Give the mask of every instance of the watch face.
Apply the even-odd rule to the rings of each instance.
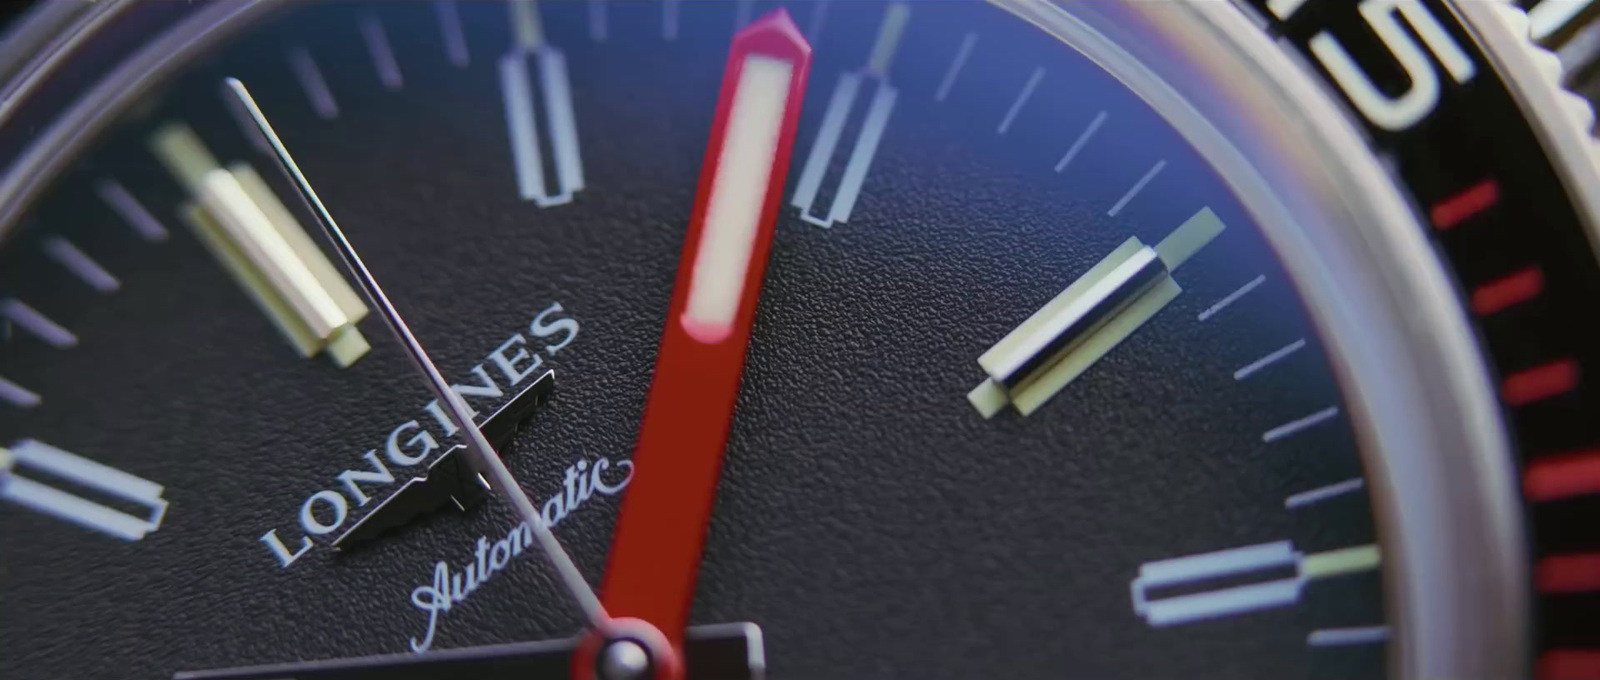
[[[1529,563],[1577,596],[1596,586],[1583,535],[1594,406],[1581,387],[1596,276],[1579,177],[1562,165],[1514,63],[1486,57],[1497,34],[1440,2],[1080,3],[880,2],[512,2],[107,4],[62,19],[39,7],[18,32],[79,38],[16,70],[17,106],[0,124],[0,666],[5,678],[886,678],[1479,676],[1526,673],[1535,642],[1547,676],[1593,667],[1580,601],[1528,598]],[[1532,615],[1557,614],[1533,639]]]

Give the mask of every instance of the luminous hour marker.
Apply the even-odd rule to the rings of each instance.
[[[338,107],[319,68],[307,49],[302,46],[296,46],[287,51],[287,57],[294,74],[300,83],[313,110],[321,119],[333,119],[338,117]]]
[[[151,139],[152,150],[195,199],[181,210],[186,221],[303,357],[326,351],[338,366],[347,367],[371,349],[355,324],[368,313],[366,306],[269,187],[247,163],[236,163],[227,168],[221,167],[192,130],[178,123],[162,127]]]
[[[447,58],[451,64],[459,68],[466,68],[470,63],[470,57],[457,6],[454,0],[434,0],[433,7],[440,29],[445,48]]]
[[[1136,246],[1068,304],[1055,308],[1027,333],[1006,344],[999,352],[991,351],[978,360],[992,380],[1007,388],[1015,388],[1063,349],[1080,343],[1115,314],[1160,282],[1170,281],[1169,273],[1154,249],[1132,240],[1128,245]]]
[[[904,2],[893,2],[887,7],[873,44],[866,68],[866,72],[882,77],[887,77],[890,65],[899,47],[902,36],[910,18],[910,6]]]
[[[997,128],[997,133],[1003,135],[1007,132],[1017,116],[1034,93],[1045,74],[1045,70],[1041,68],[1034,68],[1019,94],[1010,107]]]
[[[96,194],[112,209],[143,239],[150,242],[163,242],[169,237],[165,227],[158,221],[116,180],[107,179],[96,183]]]
[[[1329,407],[1273,428],[1262,434],[1262,440],[1266,443],[1272,443],[1292,436],[1302,431],[1317,425],[1331,420],[1339,414],[1339,409],[1335,407]]]
[[[31,408],[36,406],[42,401],[39,395],[3,377],[0,377],[0,402],[4,402],[18,408]]]
[[[960,73],[975,47],[978,37],[975,32],[967,32],[963,38],[950,65],[940,83],[935,96],[935,101],[942,102],[947,98]]]
[[[26,439],[13,444],[11,449],[0,448],[0,499],[129,541],[139,540],[160,527],[167,508],[162,485],[35,440]],[[131,514],[20,475],[21,471],[44,472],[47,479],[65,481],[125,503],[144,507],[149,511],[143,516]]]
[[[1182,291],[1170,274],[1223,231],[1225,226],[1209,208],[1203,208],[1152,248],[1131,237],[977,359],[987,378],[966,396],[984,418],[992,417],[1009,403],[1026,417],[1143,325]]]
[[[374,64],[379,80],[385,88],[391,91],[397,91],[403,88],[403,78],[388,38],[381,22],[375,15],[367,14],[360,19],[359,28]]]
[[[121,286],[117,278],[68,240],[60,236],[49,236],[42,241],[42,248],[48,256],[96,291],[103,293],[116,292]]]
[[[831,96],[818,132],[802,169],[791,204],[799,209],[801,220],[822,227],[848,222],[880,143],[899,92],[888,80],[888,70],[910,16],[911,8],[905,2],[893,2],[887,7],[866,66],[861,70],[842,74]],[[812,215],[818,193],[863,83],[870,83],[872,95],[832,201],[824,215],[819,217]]]
[[[74,334],[22,301],[12,298],[0,300],[0,315],[38,339],[57,349],[67,349],[77,346],[78,340]]]
[[[570,203],[575,193],[584,189],[585,181],[565,55],[560,49],[546,42],[537,6],[525,0],[510,3],[511,21],[516,37],[516,46],[499,60],[499,76],[519,195],[541,207],[551,207]],[[551,142],[556,188],[552,191],[546,179],[544,150],[541,145],[529,65],[530,60],[535,65],[544,112],[543,119]]]
[[[517,45],[525,50],[532,50],[537,48],[545,42],[542,20],[538,6],[534,0],[512,0],[508,4],[511,22]]]
[[[1100,110],[1087,127],[1074,142],[1054,167],[1055,172],[1061,172],[1070,165],[1092,138],[1104,124],[1108,117],[1108,113]]]
[[[1298,552],[1290,541],[1286,540],[1144,563],[1131,584],[1133,610],[1153,627],[1176,625],[1295,604],[1308,584],[1316,580],[1375,570],[1381,563],[1379,548],[1372,544],[1310,554]],[[1262,581],[1240,583],[1251,573],[1261,574]],[[1195,588],[1221,581],[1215,589],[1195,592]],[[1181,594],[1162,595],[1178,588],[1184,590]]]

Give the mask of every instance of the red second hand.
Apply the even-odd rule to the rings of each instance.
[[[778,8],[735,34],[726,64],[720,94],[651,385],[633,457],[633,476],[621,505],[602,588],[602,603],[612,616],[642,619],[664,633],[674,649],[681,651],[689,606],[759,293],[784,184],[811,58],[811,48],[785,11]]]

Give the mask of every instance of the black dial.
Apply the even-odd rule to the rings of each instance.
[[[955,2],[365,3],[250,8],[230,14],[183,67],[151,86],[63,170],[0,241],[0,545],[0,676],[166,678],[183,671],[570,638],[585,620],[509,505],[476,490],[443,405],[431,395],[223,87],[225,77],[242,82],[429,354],[490,432],[501,457],[607,607],[619,607],[606,565],[621,502],[646,468],[633,465],[648,395],[661,388],[674,314],[706,199],[707,138],[723,139],[718,104],[735,32],[782,10],[812,50],[799,117],[753,316],[689,605],[689,626],[755,622],[771,677],[1368,677],[1384,675],[1396,653],[1385,551],[1401,537],[1377,526],[1363,462],[1387,455],[1361,436],[1347,371],[1270,234],[1216,161],[1157,100],[1023,8]],[[549,369],[559,376],[542,407],[517,398]],[[395,501],[407,481],[428,475],[432,488]],[[1508,332],[1486,320],[1488,342]]]

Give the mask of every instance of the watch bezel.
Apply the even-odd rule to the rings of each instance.
[[[1384,554],[1387,607],[1392,630],[1391,673],[1398,677],[1516,677],[1526,674],[1529,629],[1526,548],[1510,443],[1483,360],[1452,280],[1432,250],[1412,198],[1380,158],[1345,106],[1273,40],[1258,17],[1231,3],[1052,3],[1036,0],[1002,3],[1083,52],[1130,87],[1173,124],[1218,171],[1265,233],[1296,284],[1327,346],[1360,442]]]

